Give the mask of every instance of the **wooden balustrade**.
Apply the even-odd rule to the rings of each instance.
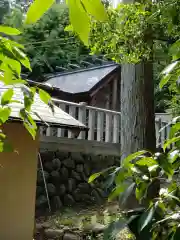
[[[78,103],[69,102],[61,100],[53,99],[54,103],[62,109],[78,120],[83,123],[89,128],[88,132],[81,131],[77,138],[80,139],[109,143],[120,143],[120,112],[113,111],[105,109],[98,108],[91,106],[86,105],[86,103],[82,103],[76,104]],[[159,113],[157,116],[155,123],[156,133],[156,141],[157,147],[162,146],[164,141],[168,138],[168,135],[170,130],[170,126],[167,120],[162,120]],[[69,130],[63,129],[62,128],[54,129],[50,127],[47,128],[41,127],[40,131],[40,135],[62,137],[73,138],[77,137]]]

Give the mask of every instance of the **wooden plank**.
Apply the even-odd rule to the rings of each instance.
[[[97,141],[103,141],[103,137],[104,123],[104,117],[103,112],[99,112],[101,111],[97,112]]]
[[[55,151],[57,150],[62,151],[81,152],[86,154],[90,154],[99,155],[99,154],[115,156],[120,156],[120,144],[100,142],[87,140],[77,139],[60,138],[56,137],[52,137],[40,136],[40,149],[43,151],[47,150],[51,151]]]
[[[157,133],[156,137],[157,143],[157,147],[161,147],[162,145],[162,138],[161,140],[162,136],[161,132],[158,131],[160,130],[162,126],[162,122],[160,118],[156,120],[156,129]]]
[[[119,143],[119,139],[120,129],[120,116],[118,115],[114,115],[113,118],[113,143]]]
[[[78,111],[78,120],[82,123],[86,125],[86,102],[85,104],[84,102],[80,104]],[[85,139],[85,132],[83,131],[81,131],[78,137],[78,139]]]
[[[64,137],[64,134],[65,130],[61,128],[58,128],[57,133],[57,137]],[[60,103],[59,106],[62,110],[65,110],[66,105],[64,103]]]
[[[89,109],[88,125],[89,130],[88,133],[88,140],[94,140],[94,136],[95,122],[95,111],[93,109]]]
[[[69,114],[73,117],[75,118],[75,110],[76,110],[75,106],[69,106]],[[73,132],[70,130],[68,130],[68,138],[73,138],[74,136]]]
[[[105,142],[111,142],[112,130],[112,115],[109,113],[104,114],[106,115],[105,119],[106,117],[105,126]]]

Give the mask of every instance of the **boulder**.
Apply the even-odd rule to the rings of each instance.
[[[43,173],[41,169],[40,168],[37,172],[37,183],[43,183],[44,181],[43,177]],[[49,177],[49,173],[46,171],[44,171],[44,177],[46,181],[47,181]]]
[[[54,196],[56,193],[56,188],[52,183],[48,183],[47,186],[47,188],[49,196]]]
[[[85,164],[84,167],[84,172],[87,177],[89,177],[91,174],[91,168],[89,164]]]
[[[36,200],[36,207],[40,207],[44,206],[47,202],[47,197],[43,195],[39,196]]]
[[[73,152],[75,153],[71,153],[71,159],[72,159],[77,163],[84,163],[84,159],[82,154],[81,153],[77,153]]]
[[[36,196],[39,197],[42,193],[43,195],[44,190],[45,189],[41,186],[37,186],[36,189]]]
[[[63,235],[64,235],[64,231],[59,229],[45,229],[45,235],[47,238],[51,238],[56,239],[54,238],[62,239]]]
[[[55,152],[55,154],[56,158],[57,158],[61,160],[63,160],[69,158],[70,153],[68,152],[62,152],[58,150],[58,151]]]
[[[69,158],[68,158],[64,160],[63,163],[65,167],[73,169],[75,168],[75,163],[73,159]]]
[[[53,165],[52,161],[48,162],[45,162],[44,165],[43,165],[45,170],[49,172],[53,171]]]
[[[83,164],[78,164],[77,163],[76,170],[78,173],[82,173],[84,169],[83,168]]]
[[[90,185],[87,183],[80,183],[79,185],[78,183],[78,188],[79,188],[81,193],[89,193],[91,189]]]
[[[73,206],[75,202],[74,197],[73,199],[72,195],[68,194],[64,196],[64,205],[69,206]]]
[[[53,166],[53,167],[55,170],[59,170],[61,166],[61,162],[60,159],[56,158],[52,160]]]
[[[91,194],[93,198],[94,202],[98,203],[96,204],[101,204],[102,202],[102,198],[100,197],[98,192],[94,189],[93,190]]]
[[[51,175],[52,182],[59,182],[60,180],[60,175],[58,171],[53,171],[52,170]]]
[[[44,162],[48,161],[52,161],[52,160],[54,157],[54,152],[52,151],[43,151],[45,152],[40,152],[41,159],[43,164],[44,164]]]
[[[63,240],[81,240],[81,238],[78,234],[69,232],[66,232],[63,237]]]
[[[80,194],[81,196],[80,189],[77,188],[73,193],[74,200],[75,199],[78,203],[81,199],[81,198]]]
[[[59,187],[59,191],[58,192],[60,196],[63,196],[65,194],[66,190],[66,188],[64,184],[61,184]]]
[[[77,181],[81,181],[81,178],[80,174],[73,170],[72,169],[71,176],[71,177],[77,180]]]
[[[61,168],[60,173],[62,174],[60,176],[62,180],[67,181],[69,176],[69,173],[67,168],[66,167],[62,167],[64,168]]]
[[[59,196],[54,196],[51,201],[52,205],[54,209],[55,210],[59,210],[63,205],[61,201]]]
[[[68,191],[71,193],[76,187],[76,183],[75,179],[71,178],[69,178],[68,181]]]

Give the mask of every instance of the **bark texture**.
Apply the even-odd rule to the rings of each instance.
[[[141,63],[136,65],[126,64],[122,65],[121,82],[121,152],[122,160],[130,154],[143,149],[154,151],[156,146],[155,129],[154,99],[154,87],[153,78],[152,63]]]

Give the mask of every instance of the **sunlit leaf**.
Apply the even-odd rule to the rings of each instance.
[[[129,156],[122,160],[123,167],[124,166],[128,166],[131,161],[140,156],[142,156],[147,153],[149,153],[149,152],[145,150],[140,150],[142,151],[139,151],[135,153],[129,155]]]
[[[0,124],[1,124],[5,123],[8,119],[11,113],[11,108],[7,107],[3,108],[0,108]]]
[[[134,182],[130,184],[129,187],[126,188],[126,189],[122,194],[120,198],[120,202],[123,206],[125,203],[131,195],[134,189],[136,184]]]
[[[92,182],[102,174],[102,172],[97,172],[99,173],[95,173],[90,176],[88,180],[88,183],[91,183]]]
[[[68,0],[69,11],[69,15],[71,23],[73,27],[73,30],[78,34],[80,38],[84,43],[84,44],[88,45],[88,41],[90,29],[90,21],[89,17],[82,4],[80,0],[75,1],[73,0]]]
[[[27,24],[31,24],[37,22],[44,14],[52,5],[55,1],[53,0],[34,0],[32,4],[30,6],[27,13],[25,23]]]
[[[5,105],[9,103],[10,103],[11,100],[14,92],[12,88],[9,88],[9,89],[5,91],[1,97],[1,105]]]
[[[51,99],[51,96],[49,95],[50,94],[45,91],[41,89],[39,89],[39,95],[41,100],[46,104],[48,104]]]
[[[138,165],[142,165],[142,166],[146,165],[147,166],[151,166],[157,164],[156,160],[155,160],[151,157],[147,157],[143,158],[137,161],[136,164]]]
[[[160,83],[159,84],[160,89],[162,89],[167,83],[170,79],[171,78],[171,74],[166,74],[168,75],[164,75],[161,79]]]
[[[6,26],[2,25],[0,25],[0,32],[3,33],[4,33],[8,35],[18,35],[22,33],[18,30],[18,29]]]
[[[99,21],[103,21],[107,20],[107,16],[104,5],[102,4],[101,0],[82,0],[82,2],[87,12],[91,15],[97,20]]]
[[[170,145],[179,141],[180,141],[180,136],[179,136],[177,137],[176,137],[169,139],[164,143],[163,147],[164,153],[165,151],[169,145]]]
[[[120,185],[114,188],[114,189],[110,194],[108,198],[108,201],[110,201],[114,199],[120,195],[120,194],[124,192],[128,185],[126,184],[120,184]]]

